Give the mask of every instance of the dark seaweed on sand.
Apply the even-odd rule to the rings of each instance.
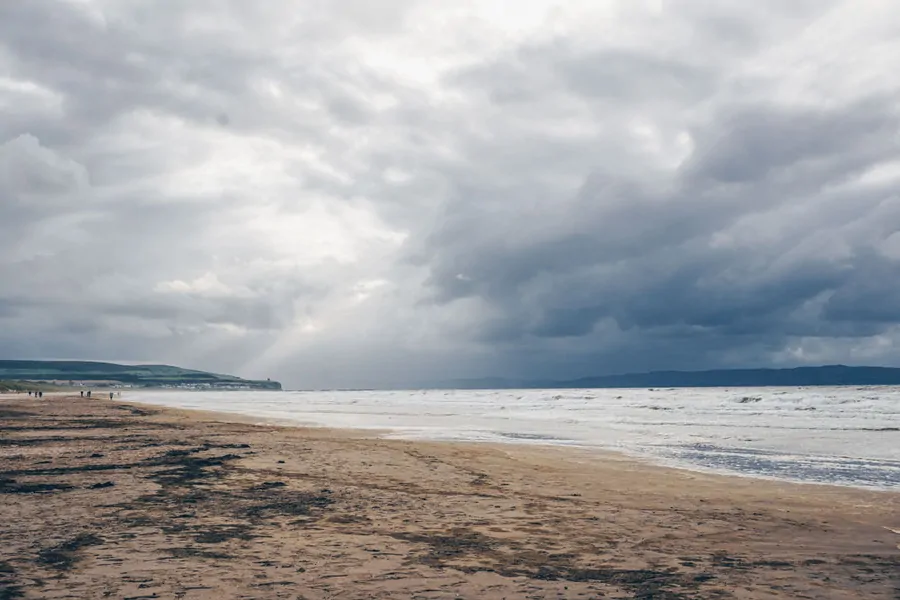
[[[60,570],[67,570],[72,568],[79,558],[78,551],[83,548],[103,544],[104,540],[100,537],[94,534],[82,534],[52,547],[41,550],[38,554],[38,562],[44,565]]]

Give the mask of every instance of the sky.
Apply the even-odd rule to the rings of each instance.
[[[388,387],[484,376],[554,380],[644,370],[791,366],[838,363],[900,366],[900,77],[900,15],[895,0],[457,0],[280,0],[39,0],[0,3],[0,358],[97,359],[163,363],[281,381],[288,387]]]

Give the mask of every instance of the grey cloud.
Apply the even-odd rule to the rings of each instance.
[[[0,7],[0,146],[0,346],[11,355],[153,360],[283,379],[290,385],[383,385],[483,375],[569,377],[625,370],[795,364],[808,358],[891,363],[897,353],[900,248],[891,236],[900,230],[898,92],[886,75],[897,62],[888,48],[900,26],[890,14],[853,9],[849,2],[680,2],[656,15],[635,4],[615,18],[623,37],[594,35],[589,17],[542,28],[473,34],[480,17],[413,0],[378,3],[299,0],[292,5],[211,0],[191,2],[8,2]],[[885,43],[885,80],[860,76],[848,57]],[[827,93],[792,84],[809,71]],[[820,22],[830,23],[829,48],[815,33]]]
[[[592,98],[604,98],[611,101],[638,101],[642,99],[684,96],[691,100],[700,100],[711,92],[714,81],[706,69],[689,63],[669,59],[636,55],[619,51],[607,52],[578,56],[564,64],[563,76],[572,88],[579,93]]]
[[[839,225],[847,213],[864,214],[878,206],[896,206],[896,197],[884,189],[841,194],[825,191],[859,176],[874,163],[896,159],[900,121],[890,99],[878,95],[845,105],[814,109],[755,103],[722,103],[687,123],[695,145],[691,158],[672,174],[624,173],[602,168],[588,177],[577,196],[559,195],[534,211],[526,193],[512,193],[501,201],[482,198],[498,191],[467,190],[466,198],[452,202],[444,219],[417,252],[427,256],[435,299],[444,303],[471,296],[485,299],[496,308],[481,333],[491,342],[518,345],[530,338],[591,337],[597,324],[609,319],[623,332],[636,333],[644,351],[656,355],[669,335],[696,356],[690,367],[721,362],[701,352],[707,344],[752,347],[743,335],[769,340],[769,348],[803,337],[868,337],[885,332],[897,321],[890,304],[897,292],[888,268],[873,278],[869,248],[874,240]],[[715,238],[751,219],[769,220],[772,231],[781,228],[780,217],[831,228],[834,242],[851,246],[850,255],[839,259],[811,254],[795,258],[784,268],[776,264],[823,230],[800,227],[796,237],[761,237],[737,248],[717,247]],[[625,89],[616,76],[619,58],[599,55],[579,59],[580,76],[596,73],[595,86],[587,79],[578,92],[587,95]],[[829,298],[812,318],[803,308],[822,296]],[[657,65],[629,59],[631,68],[649,67],[649,82]],[[674,78],[686,72],[669,66],[666,72]],[[473,80],[457,75],[459,85],[471,85]],[[693,92],[706,92],[694,81]],[[651,96],[644,89],[635,96]]]
[[[24,133],[0,146],[0,162],[3,166],[2,187],[5,198],[8,203],[16,202],[24,205],[37,204],[58,199],[59,194],[85,188],[88,184],[88,175],[83,166],[71,160],[67,160],[42,146],[37,138]]]
[[[600,102],[603,109],[615,108],[622,102],[645,104],[670,102],[672,95],[688,100],[699,101],[711,91],[720,73],[695,58],[696,64],[681,58],[649,55],[642,51],[608,49],[586,53],[580,49],[572,47],[563,40],[555,40],[551,43],[517,49],[513,56],[505,56],[494,63],[481,65],[458,72],[451,80],[455,84],[475,89],[488,94],[491,100],[501,105],[534,103],[537,99],[550,93],[569,90],[593,102]]]
[[[889,98],[875,97],[846,106],[829,109],[809,109],[751,106],[740,106],[723,112],[711,126],[697,131],[699,148],[689,169],[694,177],[706,177],[720,182],[760,184],[777,177],[804,178],[807,185],[812,180],[822,183],[836,181],[847,174],[865,167],[896,149],[900,116]]]
[[[844,286],[836,289],[825,304],[823,317],[829,321],[856,323],[864,325],[892,325],[900,319],[900,262],[886,260],[882,257],[869,255],[861,258],[860,263]]]
[[[276,330],[287,326],[292,316],[288,306],[281,311],[286,313],[279,316],[277,307],[272,305],[271,300],[256,299],[223,298],[218,300],[189,297],[165,302],[156,299],[152,302],[123,304],[103,307],[103,314],[131,316],[143,319],[182,324],[211,324],[228,325],[257,330]]]
[[[273,24],[267,9],[228,5],[232,19],[242,19],[234,30],[215,28],[194,30],[186,22],[217,24],[216,13],[227,16],[222,2],[144,6],[139,12],[97,20],[73,3],[57,2],[45,4],[5,4],[0,10],[0,36],[11,59],[13,73],[28,79],[35,76],[62,97],[65,111],[54,119],[42,114],[33,119],[16,119],[0,124],[0,132],[5,138],[27,132],[52,145],[70,145],[89,136],[99,128],[115,126],[116,120],[137,110],[148,110],[200,123],[217,124],[224,114],[231,129],[247,132],[264,131],[269,136],[307,136],[310,142],[325,144],[330,142],[310,120],[336,120],[352,127],[366,123],[368,93],[386,84],[358,69],[351,70],[321,54],[319,47],[309,42],[313,28],[321,35],[331,29],[340,30],[340,19],[301,19],[283,34],[285,43],[301,43],[303,61],[285,63],[264,44],[271,43],[264,28]],[[257,88],[268,79],[280,85],[285,96],[306,98],[318,106],[302,110],[280,105]]]

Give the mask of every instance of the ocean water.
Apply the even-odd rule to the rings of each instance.
[[[244,392],[144,391],[125,392],[122,399],[165,406],[230,412],[259,418],[263,422],[333,427],[384,430],[383,436],[409,439],[563,445],[614,450],[667,465],[691,469],[770,478],[881,489],[900,490],[900,387],[810,387],[806,388],[762,388],[523,390]]]

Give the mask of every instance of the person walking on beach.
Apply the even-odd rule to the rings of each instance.
[[[114,394],[113,392],[110,392],[109,395],[110,400],[113,400]]]
[[[80,393],[82,398],[84,397],[84,392],[82,389]]]

